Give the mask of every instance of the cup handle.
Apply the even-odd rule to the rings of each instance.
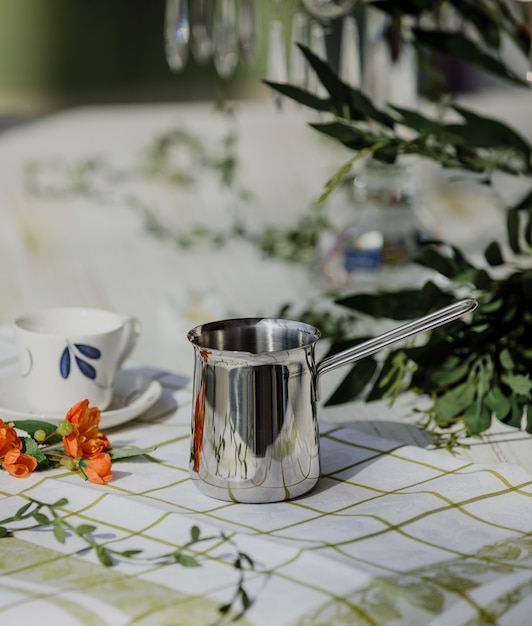
[[[123,329],[122,348],[118,363],[117,369],[120,369],[132,352],[137,342],[141,332],[141,324],[137,317],[131,316],[125,316],[123,319],[124,322]]]

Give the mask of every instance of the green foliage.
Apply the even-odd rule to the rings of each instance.
[[[470,435],[478,435],[488,428],[493,417],[518,428],[524,418],[528,430],[532,431],[532,273],[532,189],[516,205],[508,207],[506,223],[508,247],[515,257],[506,260],[501,243],[493,241],[484,249],[487,268],[474,266],[457,247],[444,242],[431,242],[415,262],[450,279],[452,286],[444,291],[431,282],[418,289],[346,296],[335,302],[356,314],[399,320],[415,318],[450,303],[466,290],[477,298],[480,306],[467,318],[432,331],[424,344],[392,351],[379,363],[373,360],[354,366],[326,403],[335,404],[363,397],[368,401],[396,397],[404,388],[430,396],[433,401],[424,425],[448,432],[441,442],[456,446],[458,427]],[[329,115],[311,127],[354,151],[354,156],[326,182],[323,200],[341,184],[357,159],[369,157],[384,163],[395,163],[402,155],[415,155],[477,176],[480,183],[492,184],[495,171],[526,179],[532,177],[532,147],[525,137],[502,121],[490,118],[453,103],[445,84],[440,80],[439,107],[435,118],[419,111],[389,104],[380,109],[360,90],[343,83],[330,66],[302,45],[302,52],[328,94],[320,99],[290,85],[266,83],[273,89],[309,107]],[[513,12],[505,3],[488,0],[450,0],[444,4],[420,0],[378,0],[371,5],[389,15],[387,37],[393,59],[398,55],[406,35],[415,47],[422,67],[429,68],[433,57],[446,54],[515,85],[529,86],[526,80],[506,64],[501,53],[503,40],[509,38],[526,61],[531,43],[524,7],[518,5]],[[455,32],[442,25],[442,11],[452,7],[461,25]],[[333,346],[359,341],[348,334],[336,338]],[[404,28],[406,16],[416,27]]]
[[[222,533],[215,536],[202,536],[199,528],[195,525],[190,528],[190,539],[174,551],[151,557],[142,557],[142,551],[137,549],[117,550],[106,543],[99,543],[95,535],[96,526],[83,523],[77,525],[71,521],[73,515],[64,511],[69,502],[64,497],[53,503],[45,503],[29,497],[27,503],[20,507],[14,514],[0,521],[0,538],[9,538],[19,532],[41,527],[45,528],[51,526],[55,538],[60,544],[65,544],[68,537],[74,535],[82,539],[86,546],[79,552],[83,552],[88,548],[94,551],[100,563],[106,567],[112,567],[121,561],[137,561],[157,563],[162,565],[176,563],[184,567],[200,567],[199,556],[192,551],[199,543],[216,541],[218,546],[226,544],[232,548],[234,552],[232,564],[239,574],[233,595],[229,602],[219,607],[220,619],[217,624],[235,621],[244,615],[253,602],[245,588],[247,573],[255,570],[255,563],[248,555],[240,551],[231,538]],[[21,522],[29,522],[29,526],[22,526]],[[232,557],[225,554],[224,559]]]
[[[309,124],[312,128],[328,136],[350,149],[384,163],[394,164],[401,155],[414,155],[434,161],[447,168],[457,168],[480,175],[489,182],[494,172],[498,171],[517,176],[530,176],[532,172],[531,148],[529,143],[520,133],[498,120],[479,115],[462,106],[455,105],[448,108],[460,116],[460,121],[451,123],[442,121],[441,117],[431,118],[417,111],[394,106],[389,107],[389,111],[378,109],[362,91],[343,83],[329,65],[304,46],[299,46],[327,91],[329,97],[319,99],[301,89],[278,83],[266,82],[272,89],[318,111],[331,113],[331,121]],[[328,194],[340,184],[353,163],[353,158],[342,169],[342,176],[333,176],[334,185],[327,184]],[[404,126],[413,131],[414,136],[405,139]],[[500,75],[506,75],[501,71],[496,71]]]
[[[342,82],[330,66],[304,46],[299,46],[328,94],[323,99],[293,85],[266,82],[272,89],[316,111],[330,114],[331,119],[311,124],[313,128],[337,141],[358,154],[369,155],[383,163],[393,163],[403,154],[414,154],[437,162],[443,167],[460,169],[481,175],[489,182],[494,171],[528,176],[532,174],[531,151],[529,143],[515,130],[498,120],[479,115],[463,107],[448,103],[447,110],[459,115],[459,121],[448,122],[441,106],[435,118],[415,110],[389,105],[382,109],[377,107],[365,93]],[[496,77],[524,87],[529,85],[525,77],[518,74],[505,63],[501,54],[502,40],[509,37],[525,61],[530,51],[530,34],[526,24],[526,15],[522,6],[512,13],[504,3],[491,0],[452,0],[446,3],[434,3],[421,0],[405,0],[397,3],[384,0],[372,3],[373,7],[389,14],[388,39],[392,55],[398,54],[406,38],[415,46],[421,65],[432,68],[435,55],[447,55],[487,72]],[[462,26],[454,32],[441,25],[443,12],[451,6]],[[333,176],[327,184],[325,197],[339,184],[355,159],[351,159],[342,170],[342,176]],[[416,28],[405,28],[403,17],[415,18]],[[448,91],[444,88],[438,94],[438,100],[448,99]],[[413,136],[405,137],[404,127],[412,130]]]
[[[14,422],[15,427],[27,433],[30,437],[34,437],[36,431],[41,430],[45,432],[46,436],[46,441],[48,445],[52,445],[58,443],[62,440],[62,437],[56,433],[57,429],[56,425],[39,420],[18,420]]]
[[[462,319],[432,331],[423,345],[402,348],[400,360],[395,350],[375,369],[372,376],[364,378],[364,386],[350,384],[353,373],[349,373],[327,403],[332,404],[353,400],[365,394],[368,401],[384,398],[399,386],[431,397],[434,403],[428,413],[429,423],[441,429],[453,428],[460,423],[468,435],[478,435],[489,427],[492,415],[511,426],[520,427],[524,418],[528,430],[532,431],[532,303],[532,270],[509,271],[503,277],[492,277],[485,269],[478,269],[455,248],[449,248],[445,251],[433,246],[420,257],[421,263],[453,279],[453,289],[445,293],[429,282],[419,290],[394,291],[372,294],[360,294],[338,300],[339,305],[375,318],[410,319],[440,307],[456,297],[454,293],[466,288],[476,293],[478,306],[469,319]],[[499,245],[494,242],[487,247],[485,257],[489,265],[500,267],[505,262]],[[522,257],[530,259],[530,249],[519,243],[519,252]],[[515,241],[523,241],[517,232]]]

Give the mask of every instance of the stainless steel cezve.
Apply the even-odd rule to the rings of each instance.
[[[361,359],[399,341],[454,320],[475,308],[477,304],[474,299],[466,299],[441,309],[356,346],[315,363],[315,345],[320,336],[318,328],[301,322],[272,318],[243,318],[211,322],[192,329],[187,335],[195,354],[190,469],[190,475],[199,489],[207,495],[223,500],[252,503],[265,503],[294,498],[310,490],[317,483],[320,473],[319,434],[316,410],[321,375],[333,369]]]

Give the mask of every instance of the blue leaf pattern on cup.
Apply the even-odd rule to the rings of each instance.
[[[81,373],[89,379],[94,380],[97,375],[96,369],[89,363],[75,354],[71,344],[68,344],[62,352],[60,360],[60,370],[61,376],[65,379],[69,377],[71,370],[71,358],[70,351],[72,351],[75,361]],[[74,348],[83,356],[89,359],[99,359],[101,356],[101,352],[98,348],[85,344],[74,344]]]
[[[83,360],[76,356],[75,359],[78,366],[83,375],[89,378],[94,380],[96,377],[96,371],[94,367],[87,362]]]
[[[71,363],[70,354],[68,345],[64,350],[61,356],[60,361],[60,372],[62,377],[66,379],[70,375]]]
[[[101,356],[101,351],[98,349],[92,346],[84,344],[74,344],[77,350],[84,356],[91,359],[99,359]]]

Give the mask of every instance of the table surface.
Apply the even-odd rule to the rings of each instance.
[[[404,398],[395,405],[354,403],[330,408],[319,406],[322,476],[314,491],[293,501],[264,505],[244,505],[212,500],[199,492],[188,477],[192,355],[185,332],[197,323],[230,316],[274,315],[285,302],[301,307],[318,301],[324,287],[321,277],[307,267],[264,258],[251,243],[238,239],[220,247],[206,243],[184,248],[147,232],[146,215],[162,217],[176,232],[187,233],[197,225],[221,230],[236,217],[259,229],[264,223],[287,225],[313,205],[327,179],[346,158],[346,152],[309,130],[304,112],[288,105],[280,115],[263,103],[239,103],[234,118],[214,112],[209,104],[82,108],[58,114],[0,135],[0,375],[16,374],[17,366],[10,322],[19,314],[44,306],[70,304],[101,307],[137,314],[144,330],[128,368],[162,382],[163,395],[149,411],[107,433],[113,445],[156,446],[149,457],[115,463],[113,482],[98,487],[63,469],[39,473],[22,480],[0,475],[0,518],[5,519],[31,497],[49,503],[66,496],[65,514],[96,526],[97,540],[119,549],[142,549],[142,558],[123,560],[106,569],[71,536],[61,545],[47,529],[24,531],[1,541],[0,615],[6,620],[40,613],[42,623],[87,624],[210,624],[238,587],[239,573],[233,562],[240,551],[252,557],[254,568],[245,567],[244,587],[254,602],[243,619],[252,624],[526,624],[531,609],[532,447],[530,436],[496,423],[487,434],[454,454],[432,450],[428,434],[416,427],[411,398]],[[431,170],[430,183],[437,190],[434,211],[443,235],[474,251],[500,229],[501,215],[488,198],[465,186],[450,191]],[[195,174],[186,186],[151,174],[141,167],[148,148],[168,132],[176,134],[180,148],[171,155],[173,170]],[[224,153],[224,139],[234,133],[239,164],[233,187],[222,186],[213,158]],[[194,523],[209,540],[190,547],[201,566],[188,569],[158,557],[187,542]],[[340,220],[345,214],[346,200],[339,194],[330,201]],[[32,187],[36,181],[51,194],[38,196]],[[208,147],[205,156],[196,140]]]

